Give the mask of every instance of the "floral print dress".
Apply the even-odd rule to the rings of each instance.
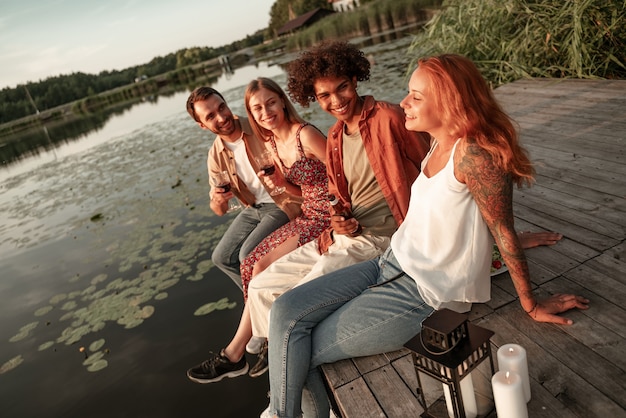
[[[283,161],[279,158],[285,178],[291,183],[300,187],[303,199],[301,206],[302,212],[299,216],[279,228],[262,240],[257,246],[243,261],[240,268],[244,293],[244,300],[247,300],[248,285],[252,277],[252,271],[256,262],[291,237],[299,235],[298,247],[303,245],[317,238],[330,224],[330,219],[328,199],[328,180],[326,167],[324,163],[316,159],[307,158],[302,147],[300,136],[300,132],[307,123],[303,123],[299,128],[296,134],[296,141],[300,157],[291,167],[286,167]],[[269,139],[276,156],[278,154],[274,138]]]

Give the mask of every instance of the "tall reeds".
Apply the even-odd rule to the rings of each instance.
[[[410,49],[410,54],[416,57],[447,52],[463,54],[475,61],[491,84],[498,85],[525,77],[580,78],[626,78],[626,1],[606,0],[445,0],[440,12],[427,24],[425,31],[416,35]]]
[[[287,50],[293,51],[308,47],[324,39],[348,39],[363,36],[368,36],[372,34],[424,21],[430,18],[431,14],[426,13],[426,9],[438,9],[443,0],[376,0],[368,3],[351,11],[336,13],[323,19],[312,26],[289,36],[286,45]]]

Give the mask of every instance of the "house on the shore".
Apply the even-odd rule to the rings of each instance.
[[[352,10],[360,6],[360,4],[359,0],[328,0],[328,3],[333,5],[332,6],[334,11],[338,12],[342,12]]]
[[[287,35],[294,33],[311,25],[329,15],[335,13],[334,11],[320,8],[317,8],[304,14],[294,18],[288,21],[287,23],[277,30],[277,34],[279,37]]]

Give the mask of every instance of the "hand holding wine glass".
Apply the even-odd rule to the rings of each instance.
[[[231,185],[230,178],[227,171],[221,171],[212,176],[213,186],[217,189],[221,189],[221,191],[217,190],[215,192],[219,194],[224,194],[229,193],[231,189]],[[227,213],[229,213],[241,209],[241,204],[235,199],[229,199]]]
[[[270,176],[274,175],[276,169],[274,160],[272,152],[267,150],[260,155],[256,157],[256,159],[259,165],[261,170],[263,170],[265,176]],[[278,186],[269,192],[273,197],[282,193],[286,190],[284,186]]]

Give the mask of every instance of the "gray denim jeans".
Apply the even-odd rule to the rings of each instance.
[[[243,289],[240,274],[240,264],[251,251],[267,236],[275,230],[290,221],[288,217],[275,203],[266,203],[244,208],[237,215],[213,251],[211,258],[214,264],[230,277],[240,289]]]

